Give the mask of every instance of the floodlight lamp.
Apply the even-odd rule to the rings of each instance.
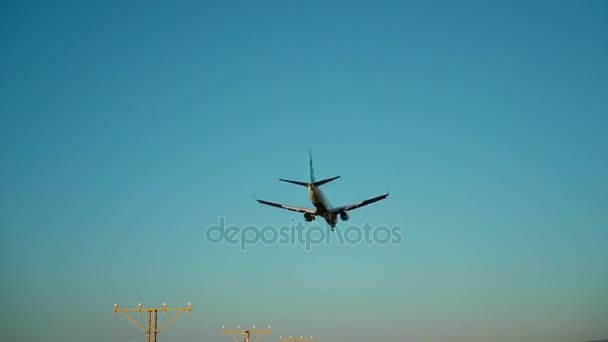
[[[114,306],[115,307],[117,307],[119,305],[115,303]]]
[[[141,309],[142,306],[141,302],[140,304],[139,302],[138,307],[140,307]]]

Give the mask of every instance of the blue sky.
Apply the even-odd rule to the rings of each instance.
[[[608,6],[603,1],[503,2],[239,2],[79,1],[33,2],[7,1],[0,12],[0,130],[0,178],[2,301],[8,314],[2,321],[2,341],[144,341],[144,336],[123,317],[113,320],[112,303],[125,307],[193,304],[192,319],[181,317],[158,336],[161,341],[228,341],[220,326],[273,326],[272,342],[280,335],[314,335],[318,340],[495,341],[580,341],[608,337],[608,240],[607,173],[608,119]],[[398,225],[404,229],[402,244],[383,246],[329,244],[316,246],[255,245],[242,252],[236,246],[206,242],[204,230],[224,216],[230,225],[283,226],[303,217],[257,204],[250,194],[299,206],[308,206],[305,189],[276,181],[280,177],[306,181],[309,148],[313,153],[317,178],[343,176],[324,187],[333,204],[340,205],[382,193],[390,187],[388,200],[351,212],[350,224]]]

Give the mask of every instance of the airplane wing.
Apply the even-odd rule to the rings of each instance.
[[[344,206],[338,207],[332,209],[332,212],[344,212],[356,209],[376,202],[384,199],[388,197],[388,193],[382,195],[368,199],[352,204]]]
[[[315,215],[315,210],[304,208],[286,205],[281,204],[258,199],[254,197],[259,203],[279,208],[285,209],[291,211],[302,213],[308,213],[314,215]]]

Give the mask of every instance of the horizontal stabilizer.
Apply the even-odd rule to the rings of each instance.
[[[308,187],[308,183],[299,181],[288,180],[284,179],[279,179],[280,181],[287,182],[293,184],[300,185],[306,187]]]
[[[329,178],[314,182],[313,185],[317,186],[317,187],[332,181],[337,179],[341,177],[340,176],[336,176],[336,177]]]

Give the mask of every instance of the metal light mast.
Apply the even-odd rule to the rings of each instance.
[[[116,319],[119,312],[122,314],[138,328],[146,334],[146,342],[156,342],[156,334],[164,329],[186,310],[190,319],[191,316],[192,306],[189,302],[187,308],[167,308],[167,304],[163,303],[163,308],[142,308],[142,304],[140,303],[137,308],[118,309],[118,304],[114,304],[114,318]],[[163,311],[163,317],[166,318],[167,311],[178,311],[169,320],[159,327],[157,327],[157,317],[158,311]],[[141,320],[143,311],[147,312],[146,329],[134,319],[126,312],[137,311]]]
[[[304,338],[303,336],[297,337],[291,337],[293,336],[288,337],[284,337],[280,336],[280,342],[311,342],[314,340],[313,336],[308,337]]]
[[[254,336],[253,342],[258,342],[259,338],[266,332],[269,336],[271,333],[271,326],[268,326],[268,329],[260,330],[254,326],[249,330],[241,329],[239,325],[236,330],[225,329],[225,326],[222,326],[222,337],[226,332],[232,337],[235,342],[240,342],[237,336],[242,336],[242,342],[250,342],[250,336]]]

